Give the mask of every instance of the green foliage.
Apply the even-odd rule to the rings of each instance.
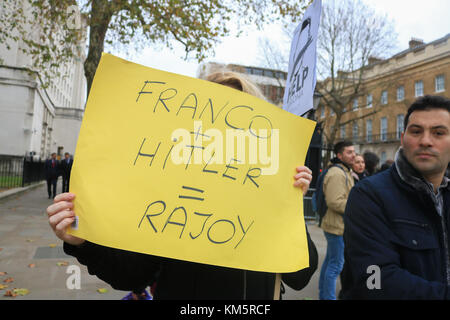
[[[210,53],[219,39],[229,34],[231,21],[238,21],[239,26],[251,24],[260,27],[268,23],[284,18],[291,22],[299,19],[309,0],[135,0],[21,0],[2,0],[0,6],[0,42],[10,47],[12,41],[22,41],[19,50],[33,57],[32,69],[40,72],[46,80],[58,74],[58,66],[71,59],[82,56],[84,37],[89,30],[89,42],[87,58],[85,64],[85,70],[89,89],[105,44],[111,46],[126,48],[131,45],[138,49],[156,43],[162,43],[170,48],[174,39],[183,44],[187,55],[192,52],[200,62]],[[80,9],[82,23],[80,28],[70,28],[69,24],[75,20],[77,12],[70,9],[76,4]]]

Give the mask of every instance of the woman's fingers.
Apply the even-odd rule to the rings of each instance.
[[[302,172],[297,174],[293,177],[297,180],[301,178],[311,181],[312,179],[312,174],[306,172]]]
[[[60,235],[64,237],[66,233],[66,229],[75,221],[75,217],[69,217],[60,221],[55,227],[55,232]]]
[[[62,194],[58,194],[54,199],[54,203],[56,203],[62,201],[73,201],[74,197],[75,199],[75,194],[71,193],[60,193]]]
[[[64,220],[67,219],[71,219],[75,217],[75,216],[74,212],[69,210],[64,210],[66,211],[62,211],[49,217],[49,223],[53,230],[57,231],[57,226]],[[65,230],[63,229],[58,229],[60,231]]]
[[[49,217],[50,217],[58,213],[58,212],[73,208],[73,203],[68,201],[61,201],[50,205],[47,209],[47,213]]]
[[[298,166],[296,169],[298,173],[302,172],[306,172],[310,174],[312,174],[312,171],[306,166]]]

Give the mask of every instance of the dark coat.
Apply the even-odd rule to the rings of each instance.
[[[344,282],[343,286],[343,299],[450,299],[450,291],[447,282],[447,273],[443,226],[430,194],[419,192],[401,179],[394,164],[391,168],[376,175],[364,179],[353,188],[349,196],[345,213],[345,265],[343,273]],[[449,188],[443,189],[445,226],[449,231],[450,197]],[[370,266],[380,267],[380,288],[369,289],[367,283],[373,283],[375,272]]]
[[[61,175],[65,178],[69,178],[70,176],[71,171],[73,163],[73,159],[69,158],[69,160],[68,164],[66,159],[61,160],[60,165],[60,171]]]
[[[275,279],[275,274],[234,269],[159,257],[100,246],[86,241],[83,245],[77,247],[64,243],[64,251],[68,254],[76,257],[80,263],[87,266],[89,273],[110,284],[114,289],[127,291],[143,289],[156,281],[155,298],[160,300],[167,299],[238,299],[273,299]],[[316,248],[307,232],[310,261],[310,267],[294,273],[282,274],[282,280],[295,290],[299,290],[307,285],[318,264],[318,256]]]
[[[53,168],[52,164],[52,160],[54,159],[47,159],[44,166],[46,179],[55,179],[58,177],[60,168],[58,160],[55,159],[55,164]]]

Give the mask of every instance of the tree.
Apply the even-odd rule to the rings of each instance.
[[[317,45],[318,59],[317,70],[319,79],[324,79],[317,82],[316,89],[322,96],[321,104],[333,111],[335,117],[328,117],[322,125],[329,130],[323,130],[324,137],[328,146],[334,145],[338,129],[343,125],[350,123],[371,115],[379,111],[383,104],[373,100],[373,106],[370,112],[366,112],[359,117],[354,118],[350,121],[342,122],[342,118],[345,112],[352,108],[353,101],[372,89],[368,87],[366,76],[369,66],[392,51],[397,37],[392,24],[385,16],[378,15],[375,11],[359,1],[333,1],[324,3]],[[330,149],[324,158],[324,164],[328,163],[330,156]],[[388,82],[382,83],[378,82],[377,86],[389,86]]]
[[[372,9],[359,0],[350,1],[342,0],[323,1],[321,23],[319,29],[317,45],[317,79],[316,90],[321,97],[320,108],[325,106],[335,114],[331,117],[329,116],[317,124],[322,127],[323,138],[326,146],[332,146],[335,142],[336,133],[341,126],[354,122],[378,112],[383,105],[373,98],[373,106],[369,112],[364,112],[361,116],[343,121],[343,116],[352,106],[353,101],[373,89],[366,80],[367,72],[371,64],[390,54],[395,45],[397,36],[394,31],[393,24],[384,16],[379,15]],[[264,66],[271,68],[278,68],[287,71],[289,58],[289,45],[293,35],[296,25],[294,24],[286,28],[285,39],[286,47],[280,49],[273,45],[266,39],[260,40],[261,62]],[[376,83],[378,91],[390,85],[390,80]],[[323,162],[324,166],[329,162],[331,150],[327,150]]]
[[[6,43],[11,40],[23,39],[24,45],[23,51],[33,56],[33,68],[43,70],[50,76],[47,72],[76,55],[73,49],[82,38],[82,29],[64,27],[76,20],[74,5],[80,6],[81,14],[89,33],[87,56],[84,65],[89,93],[93,78],[105,46],[126,46],[133,45],[138,48],[161,42],[169,46],[173,40],[183,44],[187,54],[193,52],[200,62],[212,50],[215,43],[222,37],[230,33],[229,25],[233,18],[237,18],[240,25],[253,24],[259,27],[283,17],[289,17],[293,22],[297,19],[307,0],[296,1],[292,0],[234,0],[230,1],[212,0],[193,1],[185,0],[81,0],[77,1],[57,0],[7,0],[2,2],[2,9],[14,7],[14,10],[3,10],[0,14],[0,43]],[[26,31],[28,25],[37,26],[38,35],[31,35]]]

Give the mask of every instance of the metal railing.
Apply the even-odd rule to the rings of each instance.
[[[317,189],[311,188],[309,188],[307,193],[306,194],[303,198],[303,206],[304,216],[305,220],[313,220],[318,221],[318,215],[313,211],[312,204],[312,195],[315,191]]]
[[[35,161],[23,157],[11,156],[4,156],[0,155],[0,188],[10,188],[23,187],[34,182],[45,180],[44,161]]]

